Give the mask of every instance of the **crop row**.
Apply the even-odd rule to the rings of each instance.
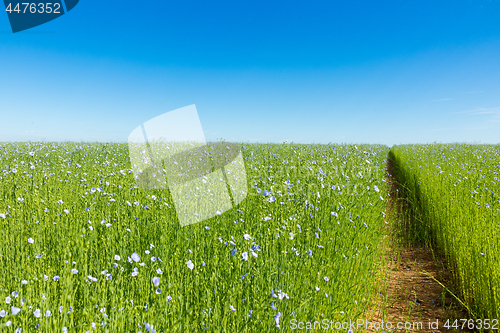
[[[476,318],[497,318],[500,314],[500,157],[500,145],[440,144],[431,145],[405,145],[392,147],[390,157],[394,165],[396,177],[401,185],[402,195],[406,200],[406,206],[412,219],[403,226],[412,241],[433,246],[444,254],[450,263],[454,279],[457,283],[463,299]]]

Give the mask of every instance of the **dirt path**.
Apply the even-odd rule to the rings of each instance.
[[[387,271],[383,279],[384,283],[380,291],[380,300],[378,306],[373,312],[372,322],[392,323],[393,329],[378,329],[368,330],[373,332],[471,332],[466,330],[448,329],[443,326],[448,319],[452,324],[454,319],[469,318],[464,308],[442,285],[446,286],[453,291],[449,272],[445,269],[446,264],[442,259],[437,257],[428,249],[404,246],[400,238],[392,233],[394,229],[392,224],[397,223],[400,216],[401,209],[405,209],[398,198],[398,185],[392,174],[394,168],[389,160],[387,168],[387,176],[390,188],[390,198],[386,214],[387,228],[386,249]],[[397,326],[398,321],[404,326],[399,330]]]

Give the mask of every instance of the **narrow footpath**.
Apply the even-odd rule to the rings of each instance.
[[[387,178],[390,194],[386,215],[386,231],[385,246],[387,271],[385,272],[379,293],[380,298],[377,306],[374,310],[370,320],[374,322],[392,323],[393,329],[368,330],[371,332],[463,332],[470,332],[472,331],[444,327],[447,320],[452,324],[454,319],[469,318],[466,310],[447,290],[455,290],[445,261],[428,249],[404,244],[403,238],[396,234],[395,223],[398,223],[403,215],[404,205],[399,195],[398,183],[394,178],[392,161],[388,159],[387,170]],[[400,329],[396,327],[398,322],[407,326]]]

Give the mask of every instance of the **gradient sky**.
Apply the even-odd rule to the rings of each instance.
[[[6,13],[0,15],[0,141],[76,140],[125,142],[133,129],[151,118],[184,106],[195,104],[207,139],[249,142],[352,143],[380,143],[388,145],[405,143],[453,142],[500,143],[500,0],[410,1],[255,1],[134,1],[110,2],[82,0],[70,13],[39,27],[13,34]]]

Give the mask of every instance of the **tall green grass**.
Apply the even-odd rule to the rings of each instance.
[[[472,312],[480,318],[497,318],[500,314],[500,183],[500,145],[442,144],[431,145],[411,145],[393,146],[389,155],[393,162],[395,175],[401,185],[401,196],[407,200],[404,204],[411,219],[401,226],[410,241],[435,247],[444,253],[449,260],[455,280],[459,285],[461,295]]]
[[[242,144],[248,179],[249,195],[237,208],[200,223],[184,227],[180,227],[170,193],[166,190],[144,190],[136,187],[130,165],[127,146],[122,144],[56,143],[4,143],[0,148],[0,330],[21,328],[25,332],[118,332],[157,331],[264,332],[290,329],[290,320],[307,321],[348,321],[360,318],[373,303],[380,252],[379,246],[386,200],[384,174],[388,148],[384,146]]]

